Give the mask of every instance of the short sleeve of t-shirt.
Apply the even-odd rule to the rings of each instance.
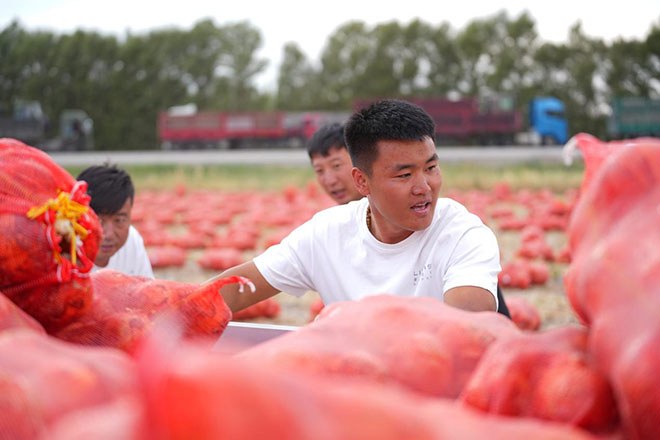
[[[481,225],[476,225],[467,229],[459,238],[450,258],[450,262],[443,277],[444,290],[443,295],[450,289],[461,286],[476,286],[490,291],[494,296],[497,303],[497,276],[500,270],[499,255],[499,250],[495,234],[489,229]]]
[[[303,255],[309,255],[309,240],[312,236],[311,232],[312,224],[307,222],[294,230],[278,244],[272,246],[252,260],[257,268],[267,281],[274,287],[279,290],[299,297],[314,288],[310,279],[307,275],[302,261]]]

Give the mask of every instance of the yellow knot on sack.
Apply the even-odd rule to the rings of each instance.
[[[46,222],[53,226],[57,234],[68,239],[70,246],[71,263],[76,264],[76,246],[78,237],[85,239],[88,234],[87,229],[79,224],[80,217],[87,213],[89,207],[71,199],[68,193],[61,191],[58,195],[56,199],[50,199],[41,206],[32,207],[27,213],[27,217],[31,219],[35,219],[43,215],[46,217]],[[55,256],[57,261],[60,262],[62,257],[56,249]]]

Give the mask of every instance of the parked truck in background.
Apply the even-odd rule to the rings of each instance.
[[[76,109],[64,110],[59,117],[57,133],[53,138],[49,136],[51,121],[43,111],[39,101],[17,100],[10,104],[0,105],[0,137],[15,138],[29,145],[47,151],[80,150],[93,150],[93,121],[84,110]]]
[[[568,140],[568,122],[565,113],[565,106],[562,101],[554,97],[536,97],[530,101],[528,108],[528,133],[536,137],[526,144],[535,145],[564,145]]]
[[[48,127],[48,120],[39,103],[35,101],[29,101],[17,100],[10,104],[4,103],[0,104],[0,137],[7,137],[17,139],[29,145],[35,145],[43,141]]]
[[[537,97],[530,101],[526,121],[523,113],[514,107],[514,102],[510,97],[497,95],[489,97],[479,98],[470,97],[454,100],[442,97],[420,98],[407,98],[407,100],[424,108],[434,120],[436,125],[436,144],[440,146],[445,145],[563,145],[568,139],[568,125],[564,112],[564,103],[555,97]],[[359,110],[374,100],[359,100],[354,103],[354,110]]]
[[[325,124],[333,122],[345,122],[350,115],[350,111],[342,112],[315,111],[301,112],[267,111],[257,112],[197,111],[195,106],[177,106],[161,112],[158,119],[157,130],[162,149],[190,149],[285,148],[301,148],[316,130]],[[514,108],[512,99],[497,96],[487,99],[465,98],[457,100],[436,97],[426,98],[405,98],[424,108],[436,122],[436,145],[511,145],[522,144],[533,145],[564,144],[568,138],[568,126],[564,113],[564,105],[559,99],[548,97],[535,98],[529,105],[529,116],[526,124],[522,112]],[[352,111],[356,111],[375,101],[375,99],[355,100]]]
[[[273,111],[236,112],[216,111],[204,111],[198,112],[195,106],[177,106],[160,113],[157,125],[158,136],[163,150],[194,149],[229,149],[252,148],[302,148],[306,142],[318,128],[327,123],[344,121],[349,117],[349,112],[295,112]]]
[[[654,99],[639,97],[616,97],[611,102],[611,114],[608,120],[607,130],[611,139],[621,139],[645,136],[660,137],[660,99]]]

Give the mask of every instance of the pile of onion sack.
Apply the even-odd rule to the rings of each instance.
[[[0,290],[17,305],[44,326],[47,331],[56,331],[81,316],[90,306],[92,299],[92,286],[89,276],[101,237],[101,228],[97,216],[89,206],[90,197],[86,193],[87,185],[83,182],[78,182],[65,170],[59,166],[44,152],[13,139],[0,139],[0,271]]]

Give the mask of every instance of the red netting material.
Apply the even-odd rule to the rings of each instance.
[[[19,328],[32,330],[38,333],[46,335],[46,333],[43,327],[37,321],[22,310],[17,306],[3,294],[0,291],[0,333],[6,330]]]
[[[250,284],[249,280],[241,277],[216,278],[203,284],[188,283],[131,276],[109,269],[103,269],[90,274],[94,293],[92,304],[84,314],[61,330],[54,333],[56,337],[67,341],[86,345],[115,347],[130,353],[134,352],[145,335],[149,334],[158,318],[163,314],[174,315],[181,319],[186,337],[212,337],[216,340],[227,326],[232,314],[219,292],[222,285],[234,283]]]
[[[2,138],[0,142],[0,233],[3,237],[0,243],[0,290],[17,305],[40,322],[49,331],[60,327],[81,314],[91,300],[91,285],[88,276],[98,249],[101,233],[101,229],[97,216],[89,207],[89,199],[84,182],[78,182],[44,152],[14,139]]]
[[[0,331],[0,439],[54,439],[53,433],[60,423],[66,423],[69,417],[80,415],[90,417],[96,411],[102,411],[125,399],[138,399],[139,390],[133,362],[126,354],[105,348],[76,346],[36,332],[22,329]],[[81,435],[74,438],[101,438],[97,436]],[[108,438],[130,438],[121,436]],[[107,418],[113,417],[105,413]]]
[[[520,331],[513,322],[496,313],[484,314],[476,321],[472,313],[449,306],[433,298],[408,297],[380,294],[353,301],[333,303],[325,307],[314,322],[282,337],[274,338],[243,351],[236,356],[249,361],[274,363],[293,371],[307,372],[330,377],[343,376],[382,383],[395,383],[421,394],[438,397],[456,398],[489,344],[496,339],[517,335]]]
[[[648,416],[660,414],[660,389],[657,385],[657,377],[660,365],[657,349],[660,338],[660,322],[657,315],[660,308],[660,160],[660,138],[639,138],[614,143],[588,144],[602,150],[612,149],[611,153],[594,172],[592,179],[580,197],[573,211],[567,232],[571,249],[572,261],[564,276],[564,285],[567,297],[575,312],[589,329],[590,352],[614,389],[622,422],[624,438],[635,439],[660,439],[660,425],[657,417]],[[578,144],[587,161],[591,153]]]

